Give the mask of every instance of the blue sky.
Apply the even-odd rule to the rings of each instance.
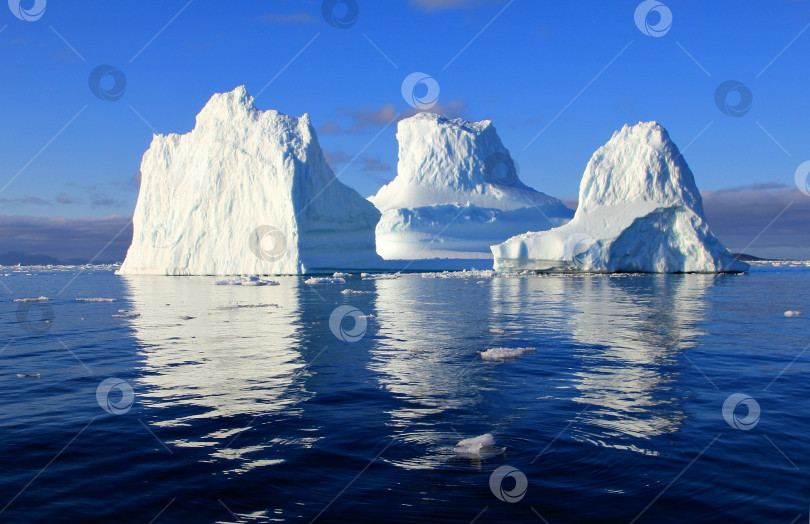
[[[673,18],[670,30],[658,38],[643,33],[633,20],[638,1],[434,0],[357,0],[360,16],[347,30],[330,26],[321,15],[322,0],[231,2],[168,0],[158,2],[48,1],[40,19],[24,22],[0,7],[0,57],[5,73],[0,83],[0,158],[0,215],[79,218],[130,217],[137,195],[136,172],[153,133],[188,133],[198,112],[212,94],[245,84],[259,107],[296,115],[310,113],[321,143],[346,183],[367,197],[395,176],[397,149],[393,119],[412,110],[399,91],[406,75],[424,71],[441,86],[436,110],[474,120],[491,119],[519,165],[523,181],[537,189],[558,197],[576,197],[581,174],[591,154],[624,124],[657,119],[682,149],[707,200],[707,213],[719,223],[735,212],[754,218],[739,232],[741,248],[791,201],[796,201],[780,218],[799,228],[809,219],[808,197],[795,190],[794,172],[810,156],[808,83],[810,63],[810,1],[663,1]],[[102,101],[89,89],[88,76],[100,64],[111,64],[126,77],[126,88],[119,100]],[[740,82],[754,96],[749,112],[739,117],[725,115],[715,103],[715,89],[728,79]],[[777,222],[750,251],[792,253],[809,245],[805,231],[785,229],[780,239],[768,241],[781,226]],[[746,194],[747,209],[735,209],[739,193]],[[21,0],[22,9],[31,10],[35,0]],[[658,15],[652,12],[646,21],[655,26]],[[344,163],[365,149],[355,164]],[[736,104],[733,91],[727,101]]]

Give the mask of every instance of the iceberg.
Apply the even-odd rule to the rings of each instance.
[[[140,190],[133,218],[133,240],[118,274],[201,275],[239,275],[296,274],[379,267],[382,260],[376,255],[374,229],[381,215],[367,200],[337,179],[325,159],[308,114],[298,117],[257,109],[243,85],[230,92],[215,94],[199,113],[193,130],[186,134],[155,135],[142,160]]]
[[[520,181],[515,164],[490,121],[470,122],[460,119],[450,119],[431,113],[420,113],[398,123],[399,158],[396,178],[368,199],[383,213],[376,230],[377,252],[385,259],[409,260],[438,258],[487,259],[492,257],[489,246],[529,229],[542,230],[562,225],[571,219],[574,213],[558,200],[535,190]]]
[[[747,264],[736,259],[711,232],[706,222],[701,197],[690,169],[665,129],[656,122],[641,122],[633,126],[626,125],[592,156],[586,168],[580,185],[579,204],[573,219],[563,226],[545,231],[523,233],[491,247],[496,270],[577,270],[601,272],[650,272],[663,273],[686,272],[741,272],[750,268]]]

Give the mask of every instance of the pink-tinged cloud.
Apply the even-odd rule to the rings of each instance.
[[[429,12],[438,10],[461,9],[467,9],[480,7],[489,4],[505,3],[506,0],[410,0],[409,4],[413,7]]]

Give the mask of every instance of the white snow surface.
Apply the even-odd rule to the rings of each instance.
[[[662,273],[744,271],[749,268],[748,264],[736,260],[711,232],[706,222],[701,197],[690,169],[665,129],[656,122],[642,122],[633,126],[626,125],[592,156],[586,168],[580,185],[579,204],[574,218],[563,226],[546,231],[524,233],[492,247],[495,270],[574,270],[612,272],[630,271]]]
[[[535,190],[519,180],[515,164],[490,121],[470,122],[460,119],[450,119],[431,113],[420,113],[398,123],[399,158],[396,178],[368,199],[382,212],[382,218],[376,228],[378,254],[387,259],[460,258],[468,259],[492,257],[489,246],[528,229],[541,230],[560,225],[571,219],[573,212],[556,199]]]
[[[197,116],[195,128],[187,134],[155,135],[141,163],[141,187],[133,218],[133,240],[119,274],[209,275],[270,274],[299,274],[331,269],[376,268],[381,261],[375,251],[374,229],[380,217],[378,210],[355,191],[338,181],[325,159],[308,115],[297,117],[285,115],[273,110],[261,111],[254,108],[253,99],[242,86],[230,92],[215,94]]]

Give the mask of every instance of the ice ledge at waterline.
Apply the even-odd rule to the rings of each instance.
[[[746,271],[750,266],[737,260],[710,231],[705,219],[701,197],[690,169],[665,129],[654,121],[624,127],[593,155],[586,168],[580,185],[579,204],[573,219],[563,226],[545,231],[524,233],[491,248],[495,258],[494,267],[499,270],[529,269],[544,270],[554,269],[615,272],[731,272]]]
[[[308,115],[293,117],[274,111],[258,111],[243,86],[230,92],[214,95],[197,116],[195,128],[187,134],[156,135],[142,160],[140,190],[133,218],[133,240],[119,274],[195,275],[256,274],[298,274],[326,269],[359,269],[380,267],[382,260],[376,255],[374,229],[381,215],[372,204],[337,179],[325,159]]]

